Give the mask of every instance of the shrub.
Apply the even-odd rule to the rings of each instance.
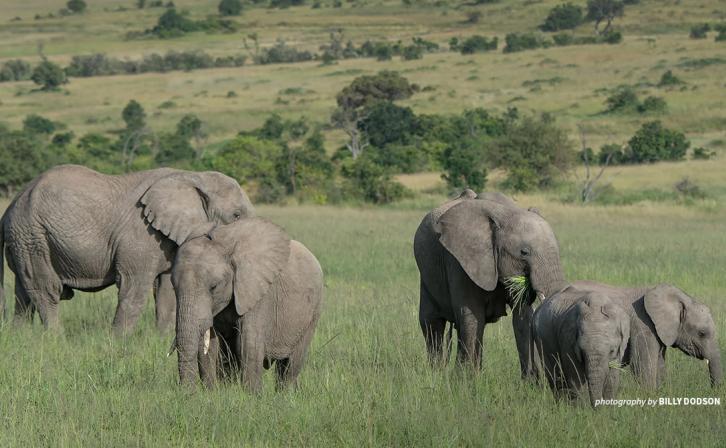
[[[667,104],[664,99],[660,97],[648,96],[637,108],[638,112],[643,113],[661,113],[665,112],[667,108]]]
[[[551,31],[549,32],[575,28],[583,22],[583,13],[582,8],[571,3],[567,3],[558,5],[551,9],[546,19],[540,28],[544,31]]]
[[[464,141],[454,142],[448,145],[442,153],[440,162],[442,166],[444,173],[442,177],[450,188],[457,189],[470,188],[476,191],[480,191],[484,189],[487,179],[486,158],[486,154],[481,145],[471,138]]]
[[[603,33],[599,36],[601,41],[608,44],[617,44],[622,42],[622,33],[619,31],[615,31],[611,30]]]
[[[632,111],[637,109],[639,105],[637,95],[632,87],[628,86],[619,86],[606,100],[607,112],[614,113],[626,111]]]
[[[559,33],[552,36],[553,41],[555,45],[560,46],[566,46],[574,44],[576,42],[574,36],[568,33]]]
[[[168,9],[158,18],[157,25],[148,32],[156,35],[161,38],[171,38],[180,36],[188,32],[198,31],[199,29],[198,25],[184,15],[179,13],[175,8]]]
[[[157,164],[161,166],[166,166],[174,164],[181,161],[186,161],[191,162],[195,156],[195,152],[186,136],[176,132],[174,133],[165,133],[160,135],[158,139],[158,147],[154,159]]]
[[[23,131],[32,134],[49,135],[53,133],[57,129],[55,123],[48,119],[36,114],[32,114],[27,116],[23,122]]]
[[[676,86],[684,84],[683,81],[673,74],[671,70],[667,70],[669,71],[664,72],[661,77],[659,83],[656,85],[659,87],[663,87]]]
[[[685,198],[690,199],[703,199],[707,196],[696,183],[692,181],[687,177],[684,177],[678,182],[674,186],[674,188],[678,194]]]
[[[660,121],[654,121],[643,124],[641,127],[629,141],[630,158],[633,163],[652,163],[658,161],[675,161],[683,159],[690,145],[684,134],[674,130],[670,130],[663,127]]]
[[[140,103],[132,99],[127,104],[122,111],[122,118],[126,124],[127,130],[134,131],[138,130],[146,126],[146,115],[144,110]]]
[[[336,99],[338,106],[346,109],[355,109],[368,106],[378,101],[394,101],[410,98],[418,89],[418,85],[409,83],[407,79],[395,71],[386,71],[384,70],[375,75],[366,75],[355,78],[350,85],[345,87],[336,95]]]
[[[474,11],[470,11],[466,12],[466,22],[470,24],[475,24],[479,22],[482,16],[483,15],[481,11],[472,10]]]
[[[48,91],[53,90],[57,90],[59,86],[68,82],[65,73],[61,67],[54,63],[45,59],[37,66],[36,66],[32,73],[31,78],[33,82],[41,86],[41,90]]]
[[[707,33],[711,30],[710,24],[704,23],[703,24],[695,25],[691,27],[689,37],[692,39],[704,39],[707,37]]]
[[[715,156],[717,154],[713,151],[710,151],[702,147],[698,147],[693,150],[691,158],[694,160],[708,160]]]
[[[603,31],[604,34],[609,30],[613,20],[624,15],[624,3],[620,0],[587,0],[587,9],[586,20],[595,21],[595,29],[598,30],[600,23],[604,21],[606,22],[606,26]]]
[[[484,52],[494,50],[496,50],[498,45],[498,39],[496,36],[490,40],[483,36],[479,35],[475,35],[466,39],[457,47],[462,54],[471,54],[479,52]]]
[[[628,162],[628,158],[621,145],[615,144],[607,144],[602,146],[598,155],[598,163],[601,165],[605,165],[606,163],[610,165],[618,165],[623,164]]]
[[[422,59],[424,51],[422,47],[414,45],[410,45],[405,47],[404,46],[401,57],[404,60],[411,60]]]
[[[221,16],[237,16],[241,14],[242,9],[242,5],[240,0],[221,0],[218,6],[218,10]]]
[[[270,0],[270,8],[281,8],[281,9],[290,7],[295,6],[300,6],[305,4],[305,0]]]
[[[718,28],[719,32],[715,38],[715,41],[718,42],[726,41],[726,25],[723,25]]]
[[[262,65],[266,64],[281,63],[290,63],[304,61],[308,61],[313,59],[313,54],[308,51],[301,51],[289,46],[282,40],[278,40],[274,46],[263,50],[259,55],[255,56],[255,62]]]
[[[507,169],[507,177],[503,186],[518,191],[526,191],[535,188],[545,188],[553,185],[558,173],[566,171],[571,167],[575,160],[577,154],[573,149],[573,145],[565,130],[557,126],[550,115],[544,114],[538,118],[528,117],[516,120],[509,124],[504,135],[494,139],[487,144],[491,159],[495,166]]]
[[[0,69],[0,82],[13,81],[21,81],[30,79],[32,74],[32,69],[29,63],[19,59],[14,60],[9,60],[4,63]]]
[[[109,59],[105,54],[98,54],[73,56],[70,65],[64,69],[68,76],[81,77],[102,76],[114,74],[119,72],[120,67],[113,67],[120,65],[120,61]]]
[[[66,8],[70,11],[75,14],[80,14],[86,11],[87,5],[85,1],[83,0],[69,0],[66,5]]]
[[[341,168],[341,173],[351,184],[354,190],[364,201],[380,204],[385,204],[393,202],[405,196],[408,193],[404,186],[393,180],[390,173],[383,167],[375,163],[370,156],[365,154],[355,159],[349,159],[344,162]]]
[[[20,131],[5,131],[0,128],[0,189],[9,196],[14,192],[50,166],[53,162],[50,157],[44,142],[33,135]]]
[[[522,51],[547,46],[547,43],[541,37],[531,33],[510,33],[505,36],[506,45],[503,51],[507,53]]]
[[[375,104],[368,109],[366,117],[359,124],[359,130],[365,132],[371,145],[379,148],[383,148],[387,145],[392,144],[405,144],[409,143],[412,136],[418,132],[418,123],[415,115],[410,108],[398,106],[389,101],[382,101]]]

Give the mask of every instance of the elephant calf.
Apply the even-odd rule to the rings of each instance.
[[[278,388],[291,384],[295,384],[304,362],[320,313],[323,295],[323,274],[317,259],[304,245],[292,239],[278,226],[259,218],[252,218],[216,228],[206,236],[190,240],[179,248],[172,271],[172,281],[178,298],[176,340],[181,384],[194,384],[199,376],[208,387],[216,381],[219,366],[226,375],[239,368],[244,385],[253,392],[262,388],[262,371],[275,362]]]
[[[655,388],[661,384],[665,375],[665,356],[667,347],[676,347],[685,354],[708,361],[710,381],[714,387],[722,382],[722,372],[720,352],[715,323],[707,306],[700,303],[673,285],[663,284],[650,288],[629,288],[619,287],[587,281],[578,281],[573,284],[580,289],[606,294],[628,311],[630,315],[630,340],[624,362],[629,365],[640,382],[646,387]]]
[[[594,407],[598,399],[608,399],[613,397],[617,391],[619,379],[619,366],[625,354],[630,332],[630,323],[628,313],[605,294],[582,290],[569,285],[567,288],[544,301],[533,316],[532,332],[535,354],[535,363],[546,377],[550,387],[556,395],[566,393],[573,400],[587,384],[589,392],[590,403]]]

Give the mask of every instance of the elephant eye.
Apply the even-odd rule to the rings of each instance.
[[[526,257],[530,255],[531,253],[531,251],[529,247],[523,247],[520,251],[521,256]]]
[[[238,210],[237,212],[234,212],[233,216],[235,220],[239,220],[241,216],[241,214]]]
[[[698,334],[699,338],[705,338],[706,336],[706,332],[704,331],[699,331]]]

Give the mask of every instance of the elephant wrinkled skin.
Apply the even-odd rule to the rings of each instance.
[[[180,382],[186,385],[195,384],[199,376],[207,386],[213,385],[218,376],[232,376],[239,368],[245,388],[258,392],[262,385],[262,370],[275,363],[278,388],[294,385],[301,370],[320,314],[323,292],[323,274],[317,259],[300,243],[290,239],[281,228],[262,219],[253,218],[216,228],[209,235],[190,240],[179,248],[172,272],[172,279],[178,298],[177,322],[175,346],[178,352]]]
[[[580,289],[570,286],[546,300],[535,311],[532,324],[532,333],[537,370],[545,376],[550,387],[557,396],[565,395],[571,399],[576,399],[587,383],[589,392],[590,402],[593,407],[598,399],[612,399],[616,394],[619,381],[619,367],[624,357],[630,333],[630,320],[626,310],[605,294]]]
[[[59,300],[72,298],[73,290],[98,291],[116,283],[119,289],[118,304],[113,322],[115,330],[121,332],[131,329],[138,319],[148,293],[153,289],[157,304],[157,324],[162,328],[173,322],[175,301],[170,279],[171,263],[178,245],[187,239],[208,232],[214,224],[228,223],[254,214],[254,210],[247,196],[235,180],[216,172],[191,172],[165,168],[116,176],[105,175],[81,166],[65,165],[50,169],[33,180],[11,203],[1,221],[0,246],[4,246],[9,267],[15,273],[16,319],[31,318],[36,308],[45,327],[59,327],[58,312]]]
[[[551,227],[536,211],[519,208],[511,199],[499,193],[484,193],[478,196],[472,190],[466,190],[456,199],[446,203],[426,215],[417,229],[414,240],[414,254],[420,274],[420,301],[419,318],[430,360],[434,364],[442,361],[445,326],[448,321],[455,326],[458,336],[457,361],[477,368],[481,367],[482,339],[485,325],[506,315],[506,306],[514,305],[502,281],[512,276],[527,275],[536,295],[548,297],[567,285],[560,263],[559,246]],[[513,324],[523,378],[532,375],[530,336],[532,310],[531,301],[513,308]]]

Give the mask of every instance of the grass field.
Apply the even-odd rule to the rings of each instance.
[[[158,334],[153,327],[153,309],[149,306],[137,331],[124,341],[111,337],[109,325],[115,304],[115,290],[81,295],[60,307],[65,333],[61,338],[45,334],[39,326],[16,328],[7,323],[0,333],[0,397],[0,446],[243,446],[569,446],[722,446],[726,432],[724,407],[601,408],[596,410],[556,403],[548,391],[521,383],[509,317],[486,328],[484,372],[471,378],[450,367],[439,372],[428,368],[417,320],[418,276],[412,254],[411,236],[425,210],[357,209],[306,206],[285,208],[261,207],[260,213],[285,226],[294,237],[306,243],[318,257],[326,274],[326,304],[298,392],[274,394],[270,374],[262,397],[247,396],[240,387],[226,385],[211,391],[186,392],[177,387],[176,360],[165,356],[172,336]],[[537,197],[522,197],[520,202],[540,205],[559,237],[565,269],[569,279],[593,279],[624,285],[649,284],[664,281],[673,282],[710,305],[719,328],[721,346],[726,347],[726,307],[723,300],[726,279],[723,275],[724,214],[670,206],[589,207],[540,204]],[[663,389],[652,393],[639,389],[627,372],[619,398],[724,397],[724,389],[710,389],[705,364],[671,350],[668,356],[668,377]]]
[[[260,206],[258,212],[284,227],[317,255],[326,275],[325,306],[298,392],[273,393],[271,373],[262,396],[249,396],[236,384],[192,392],[179,389],[176,357],[165,357],[173,335],[156,333],[150,302],[136,331],[125,339],[114,338],[109,328],[115,306],[116,288],[93,294],[80,293],[61,305],[62,336],[46,334],[38,322],[31,326],[0,325],[0,447],[31,446],[456,446],[722,446],[726,437],[726,402],[719,407],[589,408],[554,402],[550,392],[522,382],[509,317],[486,328],[484,371],[471,377],[451,367],[436,371],[428,367],[418,323],[418,275],[412,253],[412,236],[422,216],[443,199],[440,173],[420,173],[397,177],[418,195],[386,207]],[[655,119],[684,132],[694,144],[718,152],[715,160],[609,168],[602,178],[623,195],[653,190],[672,193],[674,183],[687,176],[704,190],[707,199],[654,201],[645,196],[637,204],[616,206],[576,205],[564,202],[560,191],[515,196],[520,205],[538,207],[557,233],[567,278],[631,285],[671,282],[709,305],[719,330],[722,357],[726,357],[726,256],[726,95],[726,43],[687,38],[692,24],[725,20],[725,0],[642,0],[615,23],[624,33],[623,44],[553,48],[509,54],[499,52],[468,56],[442,51],[414,61],[359,59],[322,67],[319,62],[79,79],[75,78],[59,92],[39,93],[31,82],[0,83],[0,121],[17,128],[27,114],[36,113],[65,123],[79,136],[87,132],[108,132],[122,127],[121,110],[130,99],[141,101],[155,130],[171,129],[183,114],[193,112],[208,124],[211,145],[261,124],[272,111],[325,124],[335,106],[335,94],[359,75],[392,68],[428,90],[402,102],[418,113],[457,113],[472,107],[552,112],[577,140],[577,125],[584,129],[590,146],[625,142],[643,121]],[[124,40],[125,33],[151,27],[163,9],[135,10],[132,0],[90,0],[85,16],[33,20],[63,7],[65,0],[0,0],[0,62],[17,57],[37,62],[39,43],[50,60],[66,63],[73,55],[100,52],[119,58],[136,58],[152,52],[199,49],[215,55],[244,54],[243,36],[256,31],[264,47],[282,38],[295,47],[316,50],[338,26],[358,45],[367,39],[407,40],[417,35],[446,46],[450,37],[480,34],[502,38],[508,32],[533,30],[559,0],[514,0],[474,7],[433,6],[433,0],[408,7],[397,1],[344,2],[343,7],[273,9],[249,7],[239,19],[241,33],[212,35],[198,33],[171,40]],[[726,388],[710,389],[706,365],[670,349],[667,360],[668,376],[662,389],[652,393],[639,388],[629,373],[624,373],[619,398],[726,397]],[[603,114],[606,90],[622,84],[637,85],[640,94],[665,97],[669,108],[663,115]],[[215,11],[217,0],[174,0],[197,19]],[[654,87],[663,72],[670,69],[687,83],[685,89],[665,90]],[[464,24],[465,12],[474,8],[484,13],[479,24]],[[328,150],[342,143],[342,135],[326,130]],[[12,293],[14,277],[6,268],[5,290]],[[711,59],[718,62],[690,69],[689,62]],[[495,189],[503,173],[492,172],[489,187]],[[583,178],[582,169],[569,173],[569,181]],[[588,34],[590,25],[583,25],[578,33]]]

